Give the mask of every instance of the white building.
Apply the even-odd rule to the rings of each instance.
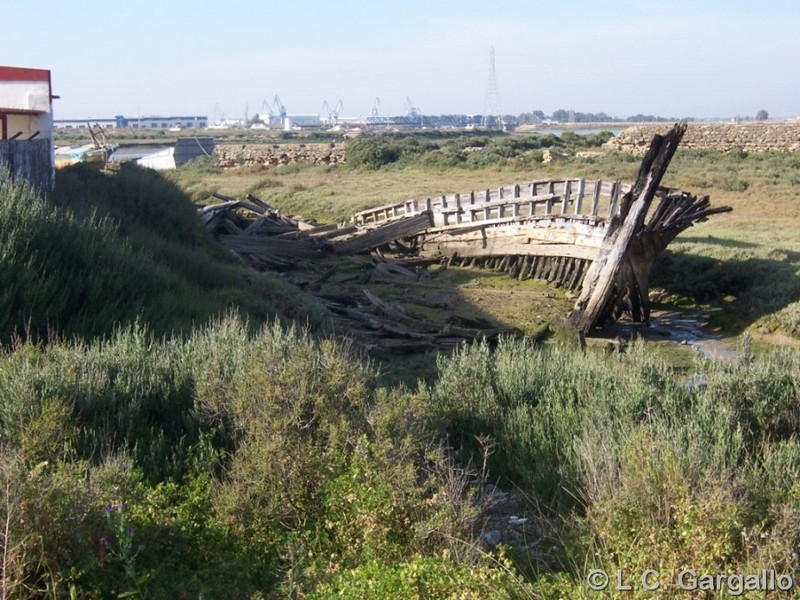
[[[116,119],[107,119],[58,119],[54,120],[54,125],[55,129],[87,129],[91,125],[93,126],[98,125],[105,129],[113,129],[117,127],[117,123]]]
[[[173,128],[184,129],[204,129],[208,127],[208,117],[202,116],[170,116],[166,117],[158,116],[147,116],[132,118],[128,118],[118,114],[115,118],[117,128],[142,129],[169,129]]]
[[[51,187],[54,179],[54,156],[52,100],[57,97],[52,95],[51,76],[50,71],[42,69],[0,66],[0,161],[9,167],[13,176],[22,176],[31,180],[34,184],[45,187]]]

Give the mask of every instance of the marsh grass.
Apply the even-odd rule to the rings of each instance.
[[[492,352],[483,345],[468,347],[440,364],[440,377],[432,392],[434,407],[449,430],[451,442],[478,461],[481,453],[474,439],[489,436],[498,446],[489,463],[494,476],[508,479],[559,515],[569,544],[563,568],[574,573],[572,594],[582,587],[582,578],[591,567],[638,573],[649,567],[674,576],[681,567],[727,572],[766,568],[788,573],[797,569],[797,555],[790,550],[799,532],[785,520],[796,513],[796,483],[792,478],[800,467],[797,434],[800,429],[800,353],[782,349],[760,358],[747,353],[739,365],[698,362],[696,367],[707,373],[706,386],[686,386],[685,377],[637,344],[625,355],[584,354],[564,346],[537,347],[509,341]],[[545,577],[543,590],[554,581]]]
[[[321,308],[275,276],[249,272],[206,235],[192,205],[183,192],[154,172],[130,167],[110,176],[80,166],[59,171],[55,190],[45,198],[22,182],[12,183],[6,172],[0,172],[0,226],[4,232],[0,244],[0,340],[7,344],[13,336],[30,336],[39,340],[52,336],[102,336],[111,334],[117,325],[140,321],[160,332],[189,331],[192,326],[235,307],[259,322],[280,315],[321,325],[325,317]]]
[[[46,346],[25,343],[0,357],[0,435],[3,441],[0,466],[9,483],[2,492],[0,517],[14,520],[7,538],[16,561],[27,561],[24,569],[9,572],[8,585],[59,595],[70,589],[84,597],[123,592],[134,583],[143,597],[195,597],[199,595],[249,598],[256,592],[286,595],[359,588],[367,577],[377,576],[393,586],[396,569],[416,571],[420,588],[444,591],[456,576],[465,590],[513,590],[526,585],[510,572],[496,572],[475,543],[478,507],[469,494],[469,473],[454,463],[433,439],[425,392],[377,389],[374,367],[354,354],[347,344],[314,338],[306,331],[277,324],[255,330],[234,316],[197,329],[190,338],[159,339],[143,328],[121,330],[107,343],[54,342]],[[110,526],[109,514],[124,515],[124,528]],[[352,581],[335,579],[336,573],[362,573]]]

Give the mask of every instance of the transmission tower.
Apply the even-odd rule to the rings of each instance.
[[[498,128],[504,131],[505,127],[498,89],[495,64],[495,51],[493,46],[490,52],[490,66],[489,77],[486,92],[482,121],[482,127],[487,128]]]

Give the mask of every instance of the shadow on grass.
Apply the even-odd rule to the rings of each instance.
[[[760,319],[777,312],[800,299],[800,253],[781,250],[770,253],[780,259],[752,257],[743,260],[733,258],[724,260],[666,250],[658,260],[651,276],[651,288],[663,288],[671,298],[672,303],[686,306],[699,305],[715,307],[720,309],[714,319],[719,326],[737,334]]]
[[[702,237],[698,236],[694,237],[688,236],[681,236],[676,242],[683,243],[711,244],[727,248],[742,249],[750,249],[759,247],[759,244],[723,238],[716,237],[710,235]]]

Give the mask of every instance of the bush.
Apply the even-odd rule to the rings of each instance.
[[[493,354],[483,344],[464,349],[440,364],[441,378],[432,391],[434,407],[455,443],[461,446],[467,460],[478,460],[477,437],[494,439],[498,449],[490,458],[491,476],[517,486],[529,497],[559,511],[564,524],[565,553],[573,562],[565,565],[579,588],[588,567],[639,573],[646,568],[657,568],[664,575],[689,565],[701,572],[740,572],[763,569],[794,572],[798,557],[789,550],[800,538],[796,478],[800,471],[800,352],[784,350],[759,358],[745,351],[741,364],[697,362],[708,379],[704,386],[685,386],[680,375],[635,344],[626,355],[608,356],[561,347],[535,348],[518,341],[501,343]]]
[[[3,291],[0,301],[0,340],[9,340],[12,335],[22,333],[43,338],[49,331],[90,336],[109,331],[114,323],[132,321],[143,307],[166,290],[169,278],[151,259],[117,238],[112,224],[93,215],[79,217],[71,210],[55,208],[24,183],[12,183],[6,171],[0,173],[0,226],[4,233],[0,245],[0,287]]]
[[[346,150],[346,161],[349,166],[356,169],[376,170],[381,168],[398,160],[400,156],[399,149],[389,142],[386,138],[380,137],[359,137],[347,143]]]
[[[499,569],[488,561],[479,567],[462,565],[448,558],[416,556],[411,561],[400,563],[382,563],[378,561],[369,561],[354,569],[346,570],[335,575],[332,581],[318,587],[307,598],[317,600],[331,600],[340,598],[369,600],[373,598],[400,598],[412,600],[439,599],[479,600],[485,598],[508,599],[526,599],[535,597],[530,585],[520,580],[513,572],[509,562],[502,563],[506,570]]]

